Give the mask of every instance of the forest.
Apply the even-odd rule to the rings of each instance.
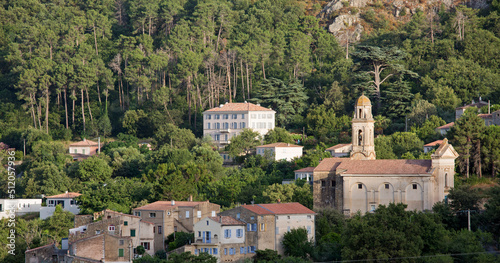
[[[492,0],[486,9],[470,9],[463,0],[450,8],[434,1],[424,8],[393,16],[390,1],[373,1],[363,8],[356,8],[344,0],[342,9],[324,17],[318,16],[325,2],[294,0],[59,0],[0,0],[0,161],[7,165],[7,150],[14,148],[17,162],[16,198],[31,198],[59,194],[67,191],[83,193],[78,200],[83,213],[90,214],[107,208],[128,214],[133,208],[158,200],[209,200],[227,209],[246,203],[299,202],[312,209],[312,190],[304,181],[283,186],[282,179],[292,179],[294,170],[315,165],[330,155],[323,150],[335,144],[350,142],[352,112],[355,99],[363,93],[369,96],[374,106],[377,159],[430,159],[430,153],[423,153],[423,145],[443,137],[434,129],[450,122],[456,122],[447,137],[460,155],[456,168],[455,189],[450,194],[453,201],[436,204],[433,214],[404,211],[400,204],[382,207],[375,213],[346,219],[334,211],[319,212],[316,219],[316,246],[306,243],[282,260],[263,250],[260,260],[291,262],[402,258],[401,262],[499,262],[489,251],[500,243],[500,192],[498,187],[500,159],[500,127],[495,125],[487,126],[478,115],[500,110],[500,1]],[[210,138],[203,138],[202,112],[226,102],[245,102],[259,103],[276,111],[276,128],[259,140],[250,130],[234,138],[227,150],[236,159],[237,165],[227,168]],[[48,244],[65,236],[73,223],[70,215],[61,211],[47,220],[19,217],[16,229],[20,236],[16,242],[19,253],[12,258],[3,244],[8,234],[5,220],[0,220],[0,262],[24,262],[23,250]],[[304,148],[304,156],[291,162],[274,162],[257,155],[240,156],[263,143],[294,142],[299,138]],[[340,41],[326,29],[327,22],[344,13],[359,13],[365,29],[358,42]],[[68,153],[69,142],[99,138],[103,145],[100,155],[76,163]],[[469,108],[460,119],[455,120],[455,108],[479,100],[490,102],[491,107]],[[472,210],[472,231],[468,232],[463,210]],[[7,170],[2,169],[0,179],[2,187],[7,186]],[[152,143],[152,150],[138,144],[145,141]],[[367,238],[379,240],[373,244],[360,242]],[[0,198],[7,198],[7,192],[1,190]],[[390,226],[392,238],[384,236]],[[349,27],[342,34],[353,33]]]

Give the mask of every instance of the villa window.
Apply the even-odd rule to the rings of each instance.
[[[415,191],[417,188],[417,184],[413,184],[412,187]]]
[[[363,185],[362,184],[358,184],[358,189],[362,189],[363,187]]]
[[[390,189],[390,188],[389,184],[385,184],[385,189]]]

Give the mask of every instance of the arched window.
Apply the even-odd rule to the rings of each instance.
[[[359,109],[359,113],[358,118],[362,118],[362,109]]]
[[[448,187],[448,177],[447,179],[448,176],[446,172],[445,174],[445,178],[444,176],[445,182],[445,187]]]
[[[361,146],[362,144],[362,130],[359,130],[358,133],[358,145]]]

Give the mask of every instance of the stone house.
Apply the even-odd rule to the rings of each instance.
[[[315,236],[315,212],[298,203],[277,203],[273,204],[261,204],[243,205],[220,213],[221,216],[229,216],[246,223],[245,246],[246,250],[242,250],[246,257],[252,257],[256,250],[273,249],[283,256],[284,252],[282,245],[282,241],[285,234],[292,229],[299,228],[305,228],[308,232],[308,238],[314,242]]]
[[[140,207],[133,209],[133,215],[137,216],[146,221],[153,223],[156,230],[154,237],[154,252],[161,250],[166,250],[165,239],[171,234],[175,232],[185,232],[192,233],[194,225],[203,218],[212,216],[215,217],[220,210],[220,206],[209,202],[209,201],[196,202],[190,201],[173,201],[159,201]]]
[[[92,260],[104,262],[131,262],[134,258],[132,241],[130,237],[124,237],[112,235],[105,232],[100,234],[77,240],[70,243],[69,248],[69,255],[79,258],[82,260]]]
[[[192,244],[195,248],[194,254],[205,252],[218,258],[218,262],[227,261],[236,261],[245,257],[247,249],[245,245],[245,230],[246,224],[243,222],[228,216],[206,217],[194,225],[195,242]]]

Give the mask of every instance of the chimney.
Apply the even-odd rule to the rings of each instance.
[[[245,103],[247,103],[246,99],[244,102]]]
[[[68,192],[69,191],[65,191],[66,195]]]
[[[287,146],[290,146],[290,143],[287,143]]]
[[[261,106],[260,103],[255,104],[258,106]]]
[[[191,196],[190,194],[188,201],[192,202],[193,200],[192,194]]]
[[[281,203],[281,199],[276,200],[279,202],[277,203]]]
[[[171,203],[172,206],[176,205],[175,204],[175,200],[172,200]]]
[[[219,108],[220,107],[221,109],[224,105],[225,104],[220,104]]]
[[[83,141],[86,141],[86,138],[83,138]]]

